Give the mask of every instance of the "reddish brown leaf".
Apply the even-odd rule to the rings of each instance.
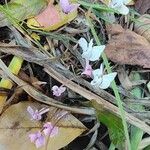
[[[150,9],[150,0],[137,0],[135,4],[135,8],[137,9],[139,13],[144,14],[146,12],[147,12],[148,9]]]
[[[112,25],[107,28],[108,33],[112,35],[112,38],[109,40],[105,50],[105,52],[108,58],[117,63],[122,64],[139,65],[144,67],[145,68],[150,68],[150,43],[143,37],[130,30],[125,30],[119,25]]]
[[[148,14],[144,14],[146,15],[143,15],[139,18],[138,19],[136,23],[135,24],[134,31],[139,34],[146,38],[150,43],[150,15]]]
[[[54,5],[50,4],[49,4],[47,8],[40,14],[36,17],[36,19],[40,24],[41,26],[45,27],[49,27],[51,25],[55,24],[61,20],[61,18],[59,12],[55,7]]]

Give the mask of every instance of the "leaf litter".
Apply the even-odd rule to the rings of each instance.
[[[65,147],[65,149],[73,149],[75,142],[81,142],[81,144],[76,144],[77,149],[111,149],[112,147],[120,149],[135,149],[144,148],[149,146],[150,123],[149,110],[149,73],[148,68],[150,68],[149,59],[150,48],[149,39],[149,15],[144,13],[148,12],[149,6],[146,0],[143,4],[140,0],[134,1],[126,1],[120,0],[104,1],[71,1],[66,0],[54,1],[43,1],[13,0],[0,6],[0,26],[4,28],[10,28],[10,32],[8,37],[1,38],[0,45],[1,56],[0,65],[4,81],[0,83],[3,93],[0,91],[1,125],[0,147],[5,150],[14,149],[51,149],[53,150]],[[12,95],[8,95],[8,90],[13,91],[10,86],[13,86],[14,92]],[[134,7],[140,12],[143,16],[134,11]],[[62,118],[54,114],[58,112]],[[79,137],[84,131],[88,132]],[[6,66],[10,61],[12,65]],[[67,112],[67,117],[62,116]],[[18,71],[23,73],[18,75]],[[52,130],[52,135],[48,133]],[[85,137],[86,144],[83,143]],[[102,44],[99,44],[99,38]],[[17,95],[17,89],[20,89]],[[48,135],[45,139],[45,134]]]

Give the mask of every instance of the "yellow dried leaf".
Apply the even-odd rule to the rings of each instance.
[[[27,111],[27,107],[30,106],[34,108],[40,109],[46,106],[37,103],[27,102],[21,102],[19,103],[14,105],[10,107],[1,115],[0,120],[0,150],[37,150],[37,149],[33,143],[31,143],[28,137],[29,134],[39,130],[41,129],[44,123],[45,122],[37,121],[32,121],[30,120],[30,116]],[[50,110],[47,116],[46,122],[49,121],[59,127],[59,132],[55,137],[51,138],[50,137],[48,141],[47,148],[49,150],[57,150],[67,145],[84,131],[86,130],[86,127],[77,119],[72,115],[71,114],[67,114],[67,115],[58,120],[58,114],[65,112],[62,110],[58,110],[57,108],[51,107],[50,106]],[[41,147],[43,148],[39,148],[39,150],[45,150],[46,147]]]
[[[37,16],[33,18],[28,19],[27,24],[28,27],[34,29],[38,29],[46,31],[50,31],[55,30],[64,25],[68,23],[74,19],[77,15],[77,10],[74,11],[67,14],[63,13],[59,5],[54,6],[53,4],[49,4],[47,8],[40,14]]]

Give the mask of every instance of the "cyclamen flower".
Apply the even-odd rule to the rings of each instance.
[[[42,119],[42,115],[47,112],[50,110],[47,108],[43,108],[40,110],[35,109],[37,110],[33,110],[29,105],[27,109],[27,110],[31,116],[32,117],[31,120],[37,120],[38,121]]]
[[[36,145],[36,148],[40,148],[40,147],[44,146],[45,142],[45,138],[44,137],[40,131],[37,132],[33,134],[29,134],[30,141]]]
[[[86,75],[87,77],[91,77],[92,75],[92,67],[89,63],[89,60],[86,60],[86,65],[83,72],[82,71],[81,75]]]
[[[129,11],[128,7],[125,6],[132,0],[113,0],[109,3],[109,7],[113,8],[119,12],[121,14],[126,15],[130,12]]]
[[[79,7],[79,4],[71,4],[70,5],[69,0],[60,0],[60,5],[64,13],[69,13],[75,10]]]
[[[83,51],[82,56],[84,58],[87,60],[94,61],[98,60],[100,56],[104,50],[105,49],[105,45],[97,46],[93,46],[93,39],[91,39],[89,43],[83,38],[80,38],[78,42]]]
[[[109,74],[103,75],[103,66],[101,63],[100,69],[97,69],[92,72],[94,78],[93,79],[91,82],[91,83],[93,86],[98,87],[101,89],[107,89],[110,85],[112,81],[113,81],[117,74],[116,72],[111,73]]]
[[[47,122],[46,125],[45,123],[43,127],[45,128],[43,130],[44,134],[49,136],[52,137],[56,136],[58,133],[58,127],[55,126],[50,123],[52,122]]]
[[[52,87],[53,95],[58,97],[62,95],[61,94],[66,90],[66,87],[61,86],[59,87],[55,85],[55,86]]]

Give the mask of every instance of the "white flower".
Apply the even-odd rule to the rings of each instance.
[[[78,42],[83,51],[82,56],[84,58],[87,60],[94,61],[98,60],[100,56],[104,50],[105,49],[105,45],[97,46],[93,46],[93,39],[91,39],[89,43],[83,38],[80,38],[80,40]]]
[[[110,85],[112,81],[113,81],[117,74],[116,72],[111,73],[106,75],[103,75],[103,66],[101,63],[100,69],[97,69],[92,72],[93,76],[93,80],[91,81],[91,85],[96,86],[94,87],[99,87],[101,89],[107,89]]]
[[[119,12],[121,14],[126,15],[130,12],[129,11],[128,7],[125,6],[132,0],[113,0],[109,3],[109,7],[113,8]]]

